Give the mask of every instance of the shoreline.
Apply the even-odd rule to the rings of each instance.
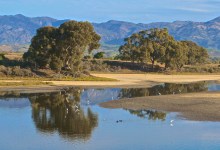
[[[44,82],[49,82],[53,84],[51,85],[44,85],[22,86],[0,86],[0,91],[13,91],[13,90],[17,91],[21,91],[26,90],[24,91],[51,90],[59,90],[64,88],[73,87],[97,88],[142,88],[146,88],[154,86],[163,83],[189,83],[203,81],[215,81],[220,83],[220,75],[175,75],[153,74],[92,74],[93,76],[109,78],[115,79],[118,81],[41,81]],[[1,81],[8,82],[22,82],[22,80],[3,80]]]
[[[173,95],[166,95],[156,96],[140,97],[127,99],[123,99],[115,101],[109,101],[105,103],[100,104],[101,107],[110,108],[119,108],[135,110],[148,109],[152,109],[164,111],[169,112],[175,112],[179,113],[179,116],[190,120],[203,121],[220,121],[220,92],[200,92],[198,93],[179,94]],[[181,75],[141,74],[93,74],[94,76],[112,78],[119,81],[42,81],[45,82],[50,82],[53,84],[51,85],[21,86],[5,86],[0,87],[0,92],[8,92],[31,93],[40,93],[55,92],[69,88],[73,87],[90,88],[145,88],[152,87],[159,84],[164,83],[189,83],[203,81],[214,81],[220,84],[220,75]],[[19,82],[19,80],[10,80],[7,82]]]
[[[100,106],[104,108],[115,109],[120,109],[118,108],[133,110],[155,110],[169,112],[174,112],[179,114],[177,116],[188,120],[199,121],[220,121],[220,110],[219,112],[220,106],[220,92],[200,92],[198,93],[181,94],[173,95],[151,96],[145,97],[141,97],[126,99],[115,100],[106,102],[100,104]]]
[[[27,90],[27,91],[32,90],[46,89],[49,90],[57,90],[62,89],[66,87],[75,87],[96,88],[115,88],[113,87],[122,88],[141,88],[145,87],[146,88],[154,86],[163,83],[189,83],[203,81],[213,81],[220,82],[220,75],[173,75],[153,74],[92,74],[93,76],[109,78],[115,79],[118,81],[41,81],[44,82],[49,82],[53,84],[51,85],[46,85],[24,86],[0,86],[0,91]],[[1,81],[6,82],[22,82],[22,80],[3,80]]]

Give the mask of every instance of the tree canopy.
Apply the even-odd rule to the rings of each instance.
[[[44,67],[48,67],[54,70],[60,71],[63,68],[70,71],[73,74],[80,72],[82,68],[81,64],[84,52],[88,50],[89,54],[92,50],[99,48],[100,44],[99,43],[100,37],[94,30],[93,26],[88,22],[83,22],[69,21],[62,24],[59,28],[49,27],[44,27],[37,30],[37,34],[33,38],[29,50],[23,56],[24,60],[37,67],[43,68]]]
[[[124,60],[128,60],[134,62],[139,62],[144,63],[151,62],[153,68],[155,61],[165,64],[165,68],[172,68],[181,69],[185,64],[189,64],[204,63],[208,57],[208,55],[207,50],[190,41],[177,41],[169,34],[167,29],[166,28],[162,29],[154,28],[156,29],[151,29],[138,32],[125,39],[125,44],[120,47],[119,50],[119,57]]]

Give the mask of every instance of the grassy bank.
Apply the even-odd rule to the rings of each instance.
[[[38,77],[0,77],[0,80],[4,81],[5,80],[17,80],[32,81],[118,81],[118,80],[110,78],[102,77],[89,76],[87,77],[82,77],[76,78],[70,77],[54,78]]]
[[[0,82],[0,86],[34,86],[49,85],[54,85],[50,82],[36,81],[25,81],[15,82],[11,81],[13,82]]]

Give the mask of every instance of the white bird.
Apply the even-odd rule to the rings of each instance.
[[[174,121],[175,120],[171,120],[170,123],[173,123]]]
[[[161,93],[157,93],[160,95],[161,95]]]
[[[87,105],[91,104],[90,103],[89,99],[87,102]]]

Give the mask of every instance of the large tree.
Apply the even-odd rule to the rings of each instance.
[[[38,28],[36,36],[33,37],[28,52],[25,53],[23,57],[26,61],[35,65],[36,66],[41,67],[45,67],[50,63],[52,51],[55,49],[56,43],[56,39],[58,36],[58,29],[53,27],[43,27],[39,29]]]
[[[92,25],[88,22],[82,22],[70,21],[63,24],[58,28],[49,27],[45,27],[38,29],[37,34],[33,39],[30,47],[27,53],[24,54],[24,59],[29,62],[36,64],[36,66],[41,67],[45,67],[47,66],[55,70],[61,70],[61,68],[65,68],[67,70],[72,74],[74,74],[81,71],[82,68],[81,63],[83,56],[84,52],[87,51],[91,52],[93,50],[99,48],[100,44],[99,45],[100,36],[96,34]]]
[[[165,64],[165,68],[172,68],[180,70],[185,64],[189,64],[204,63],[207,59],[209,57],[206,49],[197,45],[197,44],[190,41],[177,41],[169,34],[167,29],[160,29],[154,28],[156,29],[151,29],[143,31],[136,33],[125,39],[125,44],[120,47],[119,50],[119,56],[120,58],[125,60],[129,60],[133,62],[140,62],[144,63],[151,62],[153,68],[155,61],[160,62]]]
[[[120,56],[121,59],[124,60],[131,60],[133,62],[145,62],[145,58],[141,57],[140,53],[141,53],[140,47],[141,37],[140,35],[136,33],[125,39],[125,44],[119,48]]]
[[[188,52],[187,57],[188,55],[188,60],[187,64],[189,65],[193,65],[198,64],[205,63],[209,57],[207,50],[204,48],[191,41],[180,41],[183,43],[187,46]]]
[[[164,61],[163,61],[165,64],[165,68],[171,68],[180,70],[186,63],[187,65],[188,60],[188,56],[187,58],[188,52],[187,45],[184,43],[176,41],[175,41],[171,43],[169,43],[169,46],[164,57],[163,58]]]
[[[88,22],[82,22],[70,21],[61,25],[59,29],[60,30],[60,34],[59,39],[57,44],[59,48],[59,53],[61,57],[64,62],[64,65],[69,68],[73,71],[80,71],[82,68],[81,63],[83,56],[84,53],[87,49],[90,53],[93,49],[95,49],[99,48],[99,44],[100,36],[96,34],[92,25]]]
[[[169,34],[167,29],[166,28],[162,29],[158,29],[157,28],[148,30],[144,31],[141,31],[140,33],[142,37],[143,41],[141,42],[144,44],[142,44],[149,54],[151,63],[153,68],[155,61],[162,61],[162,59],[165,55],[169,48],[171,44],[169,44],[174,42],[174,38],[170,35]]]
[[[167,29],[159,29],[155,28],[157,29],[153,29],[142,31],[141,31],[130,36],[129,38],[125,39],[125,43],[124,45],[120,47],[119,51],[122,58],[122,59],[141,62],[147,63],[145,62],[151,62],[153,67],[155,63],[155,61],[161,61],[161,62],[165,59],[161,59],[163,58],[170,47],[171,43],[175,41],[173,37],[169,34]]]

